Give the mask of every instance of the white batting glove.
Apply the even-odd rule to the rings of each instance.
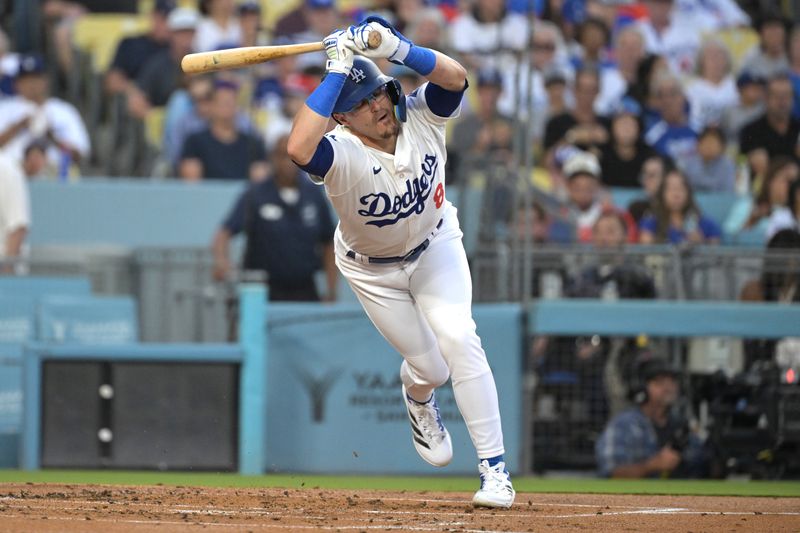
[[[354,51],[359,54],[373,59],[380,58],[395,59],[401,47],[402,41],[388,28],[375,22],[368,23],[350,27],[347,32],[352,40]],[[369,36],[373,32],[377,32],[381,37],[381,43],[377,48],[371,49],[368,43]]]
[[[346,32],[341,30],[336,30],[325,38],[323,41],[328,59],[326,63],[326,72],[337,72],[348,76],[352,68],[354,58],[352,37]]]

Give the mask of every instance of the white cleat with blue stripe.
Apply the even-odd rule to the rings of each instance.
[[[425,461],[434,466],[443,467],[450,463],[453,455],[451,437],[443,424],[434,393],[428,402],[421,404],[409,398],[406,392],[405,386],[402,386],[402,392],[411,426],[413,443],[417,452]]]
[[[488,460],[482,460],[479,465],[479,470],[481,481],[481,486],[472,499],[475,506],[498,508],[510,508],[514,502],[515,496],[515,491],[511,482],[510,476],[505,467],[505,463],[501,461],[494,466],[490,466]]]

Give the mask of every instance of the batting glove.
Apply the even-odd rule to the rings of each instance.
[[[354,50],[367,57],[374,58],[386,58],[393,63],[402,65],[410,50],[414,46],[412,42],[395,29],[389,22],[378,16],[368,16],[360,25],[349,27],[348,32],[354,44]],[[373,31],[377,31],[381,36],[381,43],[376,49],[370,49],[368,43],[369,34]]]
[[[323,41],[328,59],[326,63],[326,71],[341,73],[348,76],[352,68],[354,59],[352,38],[344,31],[340,30],[336,30],[325,38]]]
[[[400,47],[401,41],[389,28],[373,22],[352,26],[348,29],[348,33],[351,37],[353,42],[353,51],[366,57],[376,59],[393,57]],[[377,32],[381,38],[381,42],[379,46],[373,49],[369,47],[368,39],[373,32]]]

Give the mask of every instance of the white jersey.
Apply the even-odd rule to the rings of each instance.
[[[90,154],[90,140],[88,132],[78,111],[73,105],[63,100],[53,97],[48,98],[41,107],[18,95],[0,100],[0,132],[5,131],[14,124],[26,117],[31,117],[29,125],[14,136],[2,148],[2,152],[21,164],[23,160],[26,147],[32,142],[45,136],[49,129],[52,133],[54,138],[74,148],[85,158]],[[57,147],[51,145],[47,150],[47,156],[50,163],[57,169],[61,161],[61,154]]]
[[[404,358],[400,371],[404,396],[422,401],[432,397],[434,389],[452,379],[454,396],[479,458],[502,457],[504,449],[496,387],[471,314],[472,284],[455,209],[445,198],[445,125],[450,117],[441,117],[432,112],[426,99],[427,83],[407,97],[407,120],[401,125],[394,154],[367,147],[343,125],[326,134],[324,163],[317,167],[340,221],[334,238],[335,262],[376,328]],[[442,109],[452,110],[451,118],[460,113],[461,93],[456,107],[455,95],[443,95]],[[416,440],[414,445],[422,457],[433,464],[420,443]],[[365,261],[363,257],[391,259],[387,261]],[[427,246],[409,257],[428,238]]]
[[[445,124],[449,119],[458,116],[461,106],[449,117],[441,117],[433,113],[425,101],[426,83],[407,97],[407,121],[401,125],[394,155],[366,146],[344,126],[340,125],[326,135],[333,149],[333,164],[323,178],[327,193],[340,219],[335,238],[349,250],[371,257],[387,257],[402,256],[420,245],[436,228],[450,204],[445,198]]]

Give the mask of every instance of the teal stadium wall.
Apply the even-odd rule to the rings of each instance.
[[[29,239],[31,245],[73,244],[77,245],[108,244],[131,247],[146,246],[208,246],[214,232],[231,208],[236,198],[243,190],[245,184],[220,181],[193,183],[115,178],[86,180],[73,183],[64,183],[39,181],[31,183],[31,194],[33,223]],[[470,252],[475,249],[478,229],[478,216],[483,199],[482,190],[477,188],[463,190],[450,185],[447,197],[464,212],[459,214],[465,236],[465,245]],[[717,194],[697,194],[698,201],[704,211],[721,225],[735,201],[735,195]],[[626,207],[639,193],[633,190],[613,189],[612,194],[615,205]]]

